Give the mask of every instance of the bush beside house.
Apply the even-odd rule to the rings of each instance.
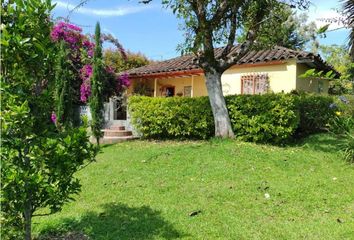
[[[321,131],[325,129],[335,117],[335,110],[330,107],[334,102],[334,98],[329,96],[311,95],[277,94],[266,94],[262,95],[234,95],[225,97],[235,135],[242,140],[256,142],[283,143],[290,140],[297,135],[302,136]],[[129,99],[129,109],[134,127],[146,138],[169,139],[177,138],[184,139],[206,139],[213,136],[214,126],[212,114],[208,98],[207,97],[185,98],[174,97],[170,98],[155,98],[139,96],[134,96]]]

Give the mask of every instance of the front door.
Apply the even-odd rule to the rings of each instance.
[[[166,90],[166,97],[173,97],[175,94],[175,87],[167,87]]]

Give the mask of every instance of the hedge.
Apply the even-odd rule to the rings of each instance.
[[[296,133],[301,136],[307,135],[319,132],[324,131],[332,121],[335,115],[336,108],[330,106],[335,102],[333,97],[329,96],[308,94],[303,94],[298,95],[294,95],[295,99],[296,99],[300,116],[300,123]]]
[[[156,98],[140,96],[133,96],[129,98],[129,106],[128,106],[134,127],[146,137],[149,138],[164,138],[205,139],[211,137],[214,131],[214,126],[213,117],[208,98],[207,97],[187,98],[176,97],[166,98]]]
[[[290,139],[295,132],[299,123],[299,115],[296,106],[296,102],[294,98],[289,95],[281,94],[267,94],[265,95],[239,95],[227,96],[226,100],[233,129],[236,137],[246,141],[259,142],[265,142],[280,143]]]
[[[306,135],[323,130],[330,121],[335,115],[334,110],[329,107],[333,102],[333,98],[329,96],[312,95],[274,94],[266,94],[262,95],[233,95],[225,97],[233,129],[237,138],[247,141],[275,143],[283,143],[291,139],[296,135]],[[129,98],[129,112],[131,116],[132,122],[137,131],[147,138],[164,139],[206,139],[212,137],[214,133],[214,125],[212,113],[208,97],[182,98],[183,97],[157,98],[138,96],[133,96]]]

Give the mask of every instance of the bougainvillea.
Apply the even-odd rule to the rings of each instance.
[[[93,63],[92,61],[95,45],[91,40],[94,36],[82,34],[82,29],[75,25],[64,22],[58,22],[53,28],[51,32],[51,39],[55,42],[65,41],[70,49],[70,60],[72,61],[73,69],[75,69],[74,73],[76,76],[77,82],[73,84],[73,88],[76,93],[76,101],[78,104],[87,102],[91,94],[91,83],[90,85],[93,69]],[[105,82],[104,87],[109,88],[102,91],[106,96],[103,97],[107,99],[111,96],[120,94],[120,92],[125,90],[130,84],[127,73],[120,76],[115,75],[115,69],[111,66],[105,66],[104,69],[105,73],[103,82]],[[101,41],[107,41],[115,45],[121,53],[124,59],[126,55],[122,45],[113,36],[101,34]]]
[[[118,82],[118,86],[129,87],[131,83],[129,78],[129,74],[128,73],[124,73],[122,74],[117,78]]]
[[[86,103],[88,99],[91,94],[90,78],[91,78],[93,70],[92,65],[88,64],[86,65],[84,65],[80,72],[80,76],[82,80],[82,83],[80,87],[80,100],[84,103]]]

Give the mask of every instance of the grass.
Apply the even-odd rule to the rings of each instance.
[[[34,231],[38,234],[73,231],[85,233],[92,239],[257,239],[354,239],[354,167],[343,161],[337,147],[338,140],[326,135],[316,135],[295,146],[279,147],[246,143],[229,140],[219,140],[187,142],[172,142],[134,141],[104,147],[96,162],[83,170],[78,174],[82,184],[82,192],[74,202],[67,204],[61,212],[51,216],[35,218]]]

